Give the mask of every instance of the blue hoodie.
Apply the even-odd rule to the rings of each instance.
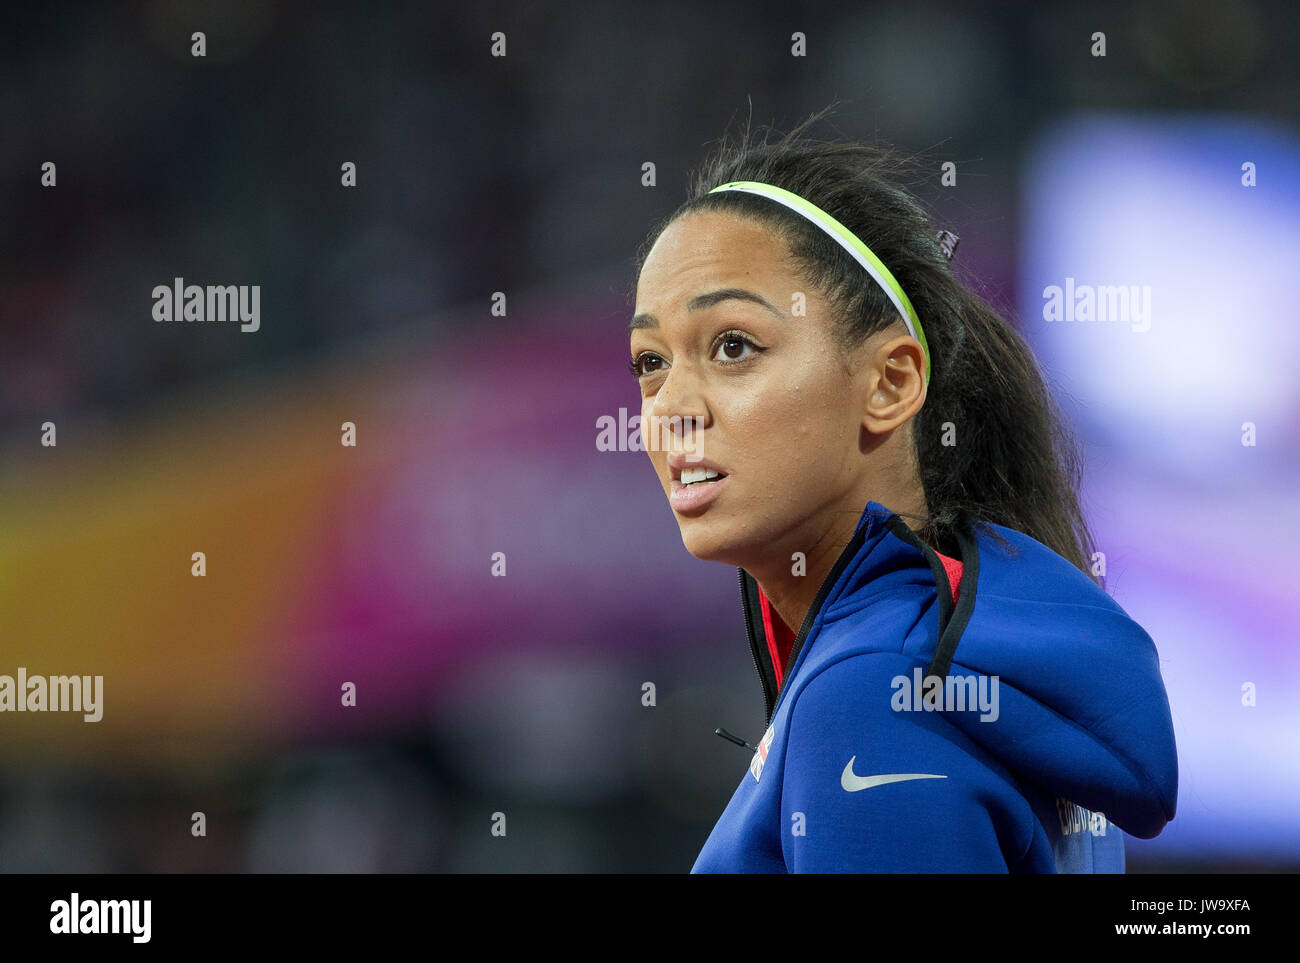
[[[1064,558],[1025,534],[994,524],[958,536],[963,566],[956,604],[940,557],[891,512],[873,500],[825,580],[795,641],[779,691],[771,655],[757,637],[759,589],[751,575],[739,569],[747,632],[764,691],[767,727],[735,792],[700,853],[691,872],[935,873],[1124,872],[1123,832],[1150,839],[1175,815],[1178,764],[1170,710],[1152,638],[1101,588]]]

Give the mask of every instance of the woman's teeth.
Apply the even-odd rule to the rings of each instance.
[[[681,482],[684,487],[688,487],[694,484],[702,483],[722,477],[719,472],[711,469],[701,468],[683,468],[681,474]]]

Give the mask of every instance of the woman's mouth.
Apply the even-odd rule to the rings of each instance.
[[[684,487],[690,487],[723,477],[723,473],[709,468],[682,468],[680,480]]]
[[[694,514],[702,511],[717,498],[725,486],[729,476],[711,469],[699,468],[682,468],[680,479],[674,477],[671,484],[670,504],[674,511],[684,514]]]

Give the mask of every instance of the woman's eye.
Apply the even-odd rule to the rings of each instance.
[[[634,376],[638,378],[655,371],[660,370],[656,367],[647,367],[655,362],[662,363],[662,360],[655,355],[648,353],[642,353],[631,360],[629,366]]]
[[[725,335],[719,342],[713,359],[726,362],[744,360],[748,356],[743,353],[747,347],[753,352],[755,345],[747,339],[738,335]]]
[[[723,364],[737,363],[748,359],[751,355],[763,350],[746,337],[738,334],[724,335],[716,342],[717,346],[712,359]],[[637,355],[629,361],[628,368],[637,379],[666,369],[666,361],[648,350]]]

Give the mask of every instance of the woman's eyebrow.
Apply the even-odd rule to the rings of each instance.
[[[688,311],[700,310],[711,307],[725,300],[733,299],[748,301],[759,304],[778,317],[784,318],[780,311],[760,295],[745,289],[737,288],[726,288],[698,295],[691,299],[687,306]],[[643,313],[634,316],[629,325],[628,333],[643,328],[658,328],[658,320],[651,314]]]

